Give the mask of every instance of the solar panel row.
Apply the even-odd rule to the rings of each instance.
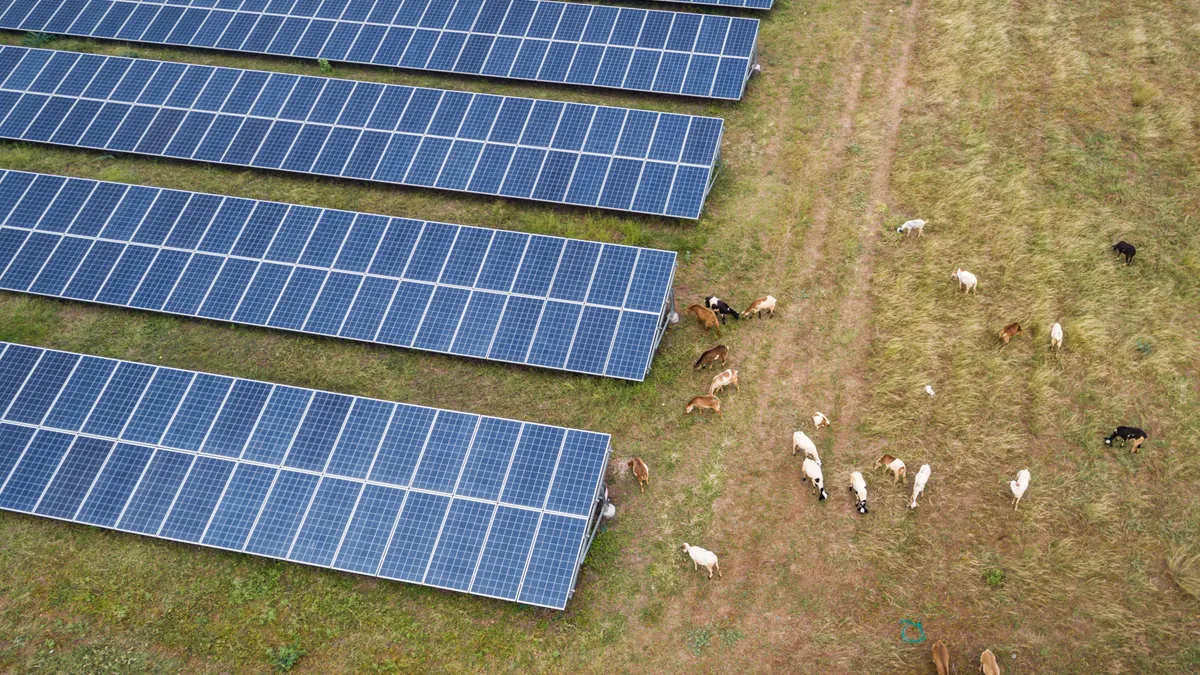
[[[0,288],[58,297],[319,334],[412,348],[634,380],[644,379],[661,333],[676,261],[673,252],[220,196],[22,172],[0,172]]]
[[[714,174],[723,125],[722,119],[283,74],[11,47],[0,52],[0,137],[243,166],[249,166],[697,219]]]
[[[64,352],[0,343],[0,509],[13,511],[559,609],[572,592],[610,450],[608,435],[447,411]]]
[[[768,10],[772,8],[774,0],[659,0],[666,2],[671,2],[729,8],[754,9]]]
[[[754,66],[758,22],[752,19],[533,0],[200,0],[169,2],[92,0],[9,0],[0,6],[0,27],[124,40],[343,61],[427,70],[739,100]]]

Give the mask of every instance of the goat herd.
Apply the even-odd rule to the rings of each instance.
[[[718,333],[726,318],[741,319],[765,314],[774,319],[777,299],[768,295],[753,301],[741,314],[715,296],[706,297],[703,304],[690,305],[685,311],[694,315],[705,330],[712,329]],[[801,469],[804,482],[809,482],[819,501],[827,499],[821,460],[815,442],[803,431],[794,431],[792,439],[792,454],[805,453]],[[708,409],[721,416],[721,400],[715,395],[728,386],[740,391],[737,370],[728,368],[714,376],[707,394],[692,398],[685,407],[685,414],[695,409]],[[716,553],[684,542],[682,549],[693,561],[694,569],[705,568],[710,580],[715,573],[722,576]],[[1145,431],[1135,427],[1119,426],[1104,442],[1110,447],[1115,439],[1132,442],[1132,452],[1136,454],[1148,436]],[[860,471],[849,473],[849,489],[853,494],[856,510],[861,514],[868,514],[866,481]],[[907,470],[904,461],[885,453],[875,461],[874,468],[892,472],[893,483],[906,482]],[[726,367],[729,350],[726,345],[717,345],[702,353],[693,366],[694,371],[718,363]],[[915,509],[932,473],[930,464],[922,464],[915,477],[908,507]],[[1030,483],[1031,475],[1029,469],[1021,469],[1009,484],[1013,497],[1011,502],[1016,510]],[[978,277],[960,267],[952,275],[966,295],[978,289]],[[643,492],[649,481],[649,468],[642,458],[634,457],[627,461]],[[933,659],[940,675],[948,672],[949,655],[945,646],[940,640],[933,645]],[[980,656],[980,670],[988,675],[999,675],[1000,669],[992,652],[986,649]],[[1023,332],[1020,322],[1012,322],[999,331],[1001,348]],[[1057,354],[1063,347],[1063,328],[1057,321],[1050,328],[1050,349]],[[1121,240],[1111,247],[1129,266],[1136,252],[1135,247]],[[923,235],[925,220],[909,220],[897,229],[898,233]],[[812,417],[813,430],[830,427],[829,417],[817,411]],[[932,387],[925,385],[925,393],[934,396]]]

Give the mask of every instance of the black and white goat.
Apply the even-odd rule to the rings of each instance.
[[[1123,426],[1118,426],[1114,432],[1105,439],[1105,446],[1112,446],[1114,440],[1120,438],[1124,447],[1126,441],[1133,441],[1133,444],[1131,453],[1137,453],[1140,447],[1148,438],[1147,432],[1139,428]]]
[[[710,296],[705,298],[704,302],[705,306],[719,315],[722,323],[725,321],[725,316],[731,316],[735,319],[740,319],[740,314],[726,303],[715,296]]]

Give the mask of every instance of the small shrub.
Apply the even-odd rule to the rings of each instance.
[[[120,52],[118,56],[126,58],[131,58],[133,59],[140,58],[140,54],[135,50],[127,49]]]
[[[710,646],[713,635],[712,629],[708,626],[688,628],[685,632],[688,649],[694,655],[698,656],[706,648]]]
[[[984,572],[983,576],[988,586],[994,588],[1002,586],[1005,580],[1005,573],[1003,569],[999,568],[993,568]]]
[[[1148,355],[1153,352],[1153,344],[1144,339],[1140,338],[1135,341],[1135,346],[1141,354]]]
[[[268,649],[268,660],[273,667],[280,672],[288,672],[296,665],[306,652],[294,644],[286,646]]]
[[[1161,92],[1155,85],[1148,83],[1139,83],[1135,85],[1131,94],[1131,101],[1134,107],[1141,108],[1147,105],[1160,96]]]
[[[21,41],[22,45],[29,47],[40,47],[58,39],[59,35],[39,32],[27,32],[22,35]]]
[[[324,58],[318,58],[317,61],[321,72],[326,73],[330,73],[334,70],[328,59]]]

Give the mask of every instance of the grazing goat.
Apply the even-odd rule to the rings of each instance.
[[[1063,341],[1063,332],[1061,324],[1056,322],[1052,325],[1050,333],[1051,345],[1052,350],[1058,351],[1061,350]]]
[[[980,672],[986,675],[1001,675],[1001,671],[995,656],[989,649],[985,649],[980,656]]]
[[[1131,264],[1132,260],[1136,254],[1136,248],[1132,245],[1122,240],[1112,246],[1112,250],[1118,253],[1119,256],[1124,256],[1126,261],[1126,265]]]
[[[935,396],[935,392],[933,388],[929,385],[925,385],[924,390],[928,395],[932,397]]]
[[[823,474],[820,465],[811,459],[806,458],[802,466],[803,475],[805,480],[812,482],[814,495],[819,493],[819,501],[826,500],[828,496],[823,483]]]
[[[731,385],[735,387],[735,390],[740,391],[738,379],[738,370],[728,369],[714,376],[710,388],[710,396]]]
[[[1113,440],[1119,437],[1122,441],[1122,447],[1127,441],[1132,440],[1133,444],[1131,454],[1137,453],[1140,447],[1148,437],[1145,431],[1139,428],[1134,427],[1118,426],[1114,432],[1104,440],[1107,446],[1112,446]]]
[[[720,407],[721,407],[720,401],[717,397],[710,395],[705,396],[697,396],[690,400],[685,409],[685,414],[690,414],[693,408],[708,409],[712,410],[718,415],[722,415]]]
[[[1007,345],[1012,337],[1023,335],[1023,331],[1019,322],[1015,322],[1006,326],[999,331],[999,337],[1002,341],[1003,345]]]
[[[699,358],[694,365],[694,370],[703,367],[709,366],[719,360],[722,365],[726,365],[726,360],[728,352],[728,348],[724,345],[717,345],[704,352]]]
[[[938,675],[950,675],[950,659],[948,649],[940,639],[932,645],[932,658],[937,670]]]
[[[977,284],[977,277],[973,274],[959,267],[956,272],[952,273],[952,278],[959,282],[959,287],[963,289],[965,293],[970,293],[976,290]]]
[[[715,313],[711,310],[700,305],[691,305],[684,311],[693,313],[705,329],[715,329],[719,333],[719,322]]]
[[[914,219],[906,222],[897,228],[897,232],[907,235],[916,230],[918,237],[923,236],[923,229],[926,223],[926,221],[919,219]]]
[[[772,296],[768,295],[754,300],[742,314],[747,317],[753,313],[761,320],[762,312],[768,312],[769,316],[773,319],[776,306],[776,299]]]
[[[903,479],[906,479],[906,467],[903,461],[890,455],[885,454],[878,459],[874,466],[875,469],[883,467],[893,472],[895,478],[894,482],[899,482]]]
[[[1014,506],[1014,510],[1017,510],[1020,500],[1027,489],[1031,478],[1030,472],[1026,469],[1022,469],[1018,473],[1017,481],[1010,481],[1010,488],[1014,496],[1013,502]]]
[[[819,465],[821,465],[821,460],[814,442],[802,431],[796,431],[793,435],[793,456],[796,456],[798,450],[803,450],[806,458],[811,458]]]
[[[818,411],[814,413],[812,419],[814,428],[820,429],[830,426],[830,421],[824,414]]]
[[[644,487],[649,483],[649,471],[648,466],[640,457],[634,457],[629,460],[628,465],[637,479],[642,492],[644,493]]]
[[[850,474],[851,482],[850,490],[855,493],[856,501],[855,505],[857,510],[860,514],[868,514],[866,483],[861,473],[856,471]]]
[[[717,556],[712,552],[703,548],[695,546],[690,546],[685,542],[681,549],[690,556],[694,563],[694,570],[697,570],[701,566],[705,567],[708,572],[708,580],[712,578],[714,569],[716,570],[718,577],[722,576]]]
[[[931,469],[928,464],[924,464],[920,468],[915,477],[911,501],[909,507],[910,509],[918,507],[918,498],[925,488],[931,473]]]
[[[740,314],[726,303],[715,296],[706,297],[703,304],[718,315],[723,324],[725,315],[731,316],[735,319],[740,319]]]

